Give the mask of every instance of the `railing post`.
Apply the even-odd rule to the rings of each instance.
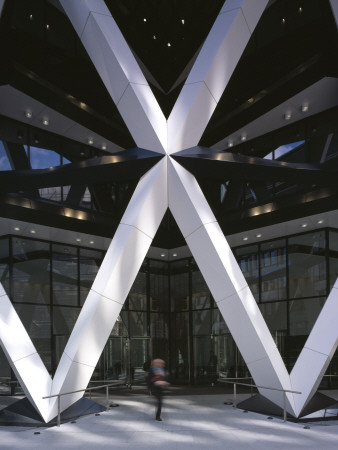
[[[57,425],[59,428],[61,424],[61,420],[60,405],[60,395],[58,395],[58,402],[57,400],[58,406],[58,412],[57,421]]]
[[[106,411],[109,411],[109,388],[107,384],[106,387]]]
[[[236,391],[236,383],[234,383],[234,408],[238,407],[237,406]]]
[[[284,422],[288,421],[287,420],[286,407],[286,393],[287,392],[283,391],[283,412]]]

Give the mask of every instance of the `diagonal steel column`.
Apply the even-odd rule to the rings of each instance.
[[[167,146],[167,127],[166,120],[141,70],[110,12],[103,0],[59,0],[72,23],[109,93],[116,105],[138,147],[144,148],[164,154]]]
[[[243,53],[252,34],[269,0],[226,0],[202,48],[184,85],[176,103],[168,119],[168,155],[181,150],[198,145],[200,139],[223,93],[240,58]]]
[[[186,240],[189,247],[227,325],[257,385],[291,390],[290,378],[276,345],[234,256],[195,178],[180,165],[171,159],[168,165],[168,179],[169,207]],[[283,398],[281,392],[261,390],[262,395],[283,408]],[[295,416],[295,404],[291,394],[287,394],[287,411]]]

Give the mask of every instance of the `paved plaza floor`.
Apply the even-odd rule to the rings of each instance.
[[[236,409],[231,404],[232,395],[216,393],[209,395],[173,395],[169,393],[164,399],[163,422],[154,421],[154,397],[135,392],[132,396],[122,392],[113,396],[113,400],[120,405],[98,415],[90,415],[76,419],[75,423],[66,423],[58,427],[41,427],[37,428],[17,427],[0,427],[0,450],[31,449],[59,450],[64,449],[98,450],[103,449],[140,450],[150,449],[167,450],[193,449],[198,450],[278,450],[282,449],[295,450],[299,449],[316,450],[320,449],[331,450],[338,450],[338,421],[325,421],[310,423],[300,423],[284,422],[278,418],[268,419],[268,416]]]

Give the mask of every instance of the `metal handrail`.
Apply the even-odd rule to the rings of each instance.
[[[86,388],[63,393],[56,394],[48,396],[42,397],[42,399],[45,399],[57,397],[58,406],[57,425],[59,428],[61,424],[60,397],[65,395],[69,395],[75,393],[89,391],[96,389],[99,389],[106,388],[106,411],[110,410],[109,409],[109,387],[112,386],[121,385],[125,383],[121,383],[115,382],[116,383],[112,383],[99,386],[89,387]]]
[[[233,405],[235,409],[237,406],[236,397],[237,393],[236,390],[236,386],[239,385],[258,388],[261,389],[265,389],[283,392],[283,421],[285,422],[287,421],[286,402],[286,395],[287,391],[289,393],[302,394],[301,392],[297,391],[282,389],[268,387],[245,383],[239,383],[235,381],[230,381],[222,379],[218,379],[219,382],[227,383],[235,385],[234,386],[234,403]]]

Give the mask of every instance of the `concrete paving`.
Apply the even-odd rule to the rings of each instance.
[[[0,427],[0,446],[1,450],[26,449],[45,449],[49,450],[72,449],[90,450],[99,449],[143,450],[148,449],[175,450],[187,449],[202,450],[264,450],[296,449],[318,450],[338,450],[338,421],[325,421],[310,423],[300,423],[284,422],[278,418],[268,419],[268,416],[236,409],[230,404],[223,404],[232,400],[231,394],[197,395],[173,395],[169,393],[164,400],[162,423],[154,420],[155,407],[154,398],[143,393],[131,395],[122,394],[114,395],[113,400],[120,405],[98,415],[86,416],[76,419],[76,422],[63,424],[59,427],[44,428]],[[248,396],[240,393],[240,400]]]

